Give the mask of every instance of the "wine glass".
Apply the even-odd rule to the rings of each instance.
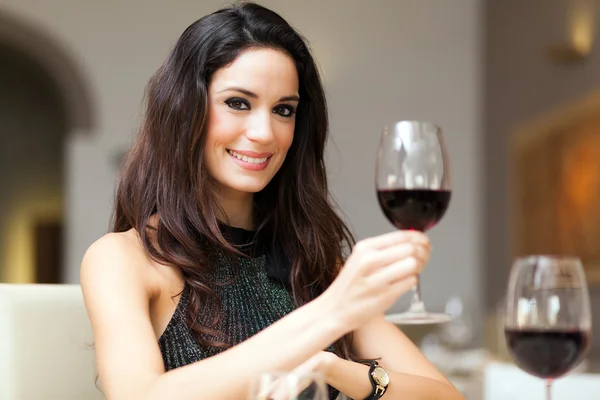
[[[384,126],[378,149],[376,175],[376,187],[379,204],[385,216],[398,229],[426,231],[435,226],[447,211],[451,196],[449,161],[442,131],[436,124],[423,121],[399,121]],[[452,318],[449,314],[428,312],[421,297],[420,282],[418,276],[409,310],[401,314],[387,315],[387,319],[397,324],[420,324],[448,322]]]
[[[315,372],[308,373],[290,372],[279,372],[262,373],[255,381],[250,388],[249,400],[329,400],[328,392],[323,375]]]
[[[550,400],[552,381],[574,369],[583,360],[588,349],[591,330],[591,317],[589,297],[585,275],[580,260],[574,257],[562,256],[532,255],[516,259],[511,270],[506,301],[505,330],[505,337],[509,353],[519,367],[526,372],[546,380],[546,399]]]

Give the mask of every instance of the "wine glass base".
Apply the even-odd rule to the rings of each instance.
[[[419,312],[406,312],[402,313],[394,314],[389,314],[385,316],[386,320],[396,325],[415,325],[438,324],[446,323],[451,321],[453,317],[449,314],[443,313]]]

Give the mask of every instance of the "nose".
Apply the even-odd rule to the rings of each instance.
[[[246,130],[246,136],[250,141],[262,144],[269,144],[274,138],[271,117],[271,113],[266,111],[254,112],[249,118]]]

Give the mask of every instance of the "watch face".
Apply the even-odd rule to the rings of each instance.
[[[385,370],[381,367],[377,367],[373,370],[372,375],[374,379],[379,385],[386,386],[389,384],[389,377]]]

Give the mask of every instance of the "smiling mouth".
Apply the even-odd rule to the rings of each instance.
[[[231,156],[236,158],[242,161],[252,164],[262,164],[266,162],[271,156],[258,158],[246,156],[229,149],[227,149],[227,151]]]

